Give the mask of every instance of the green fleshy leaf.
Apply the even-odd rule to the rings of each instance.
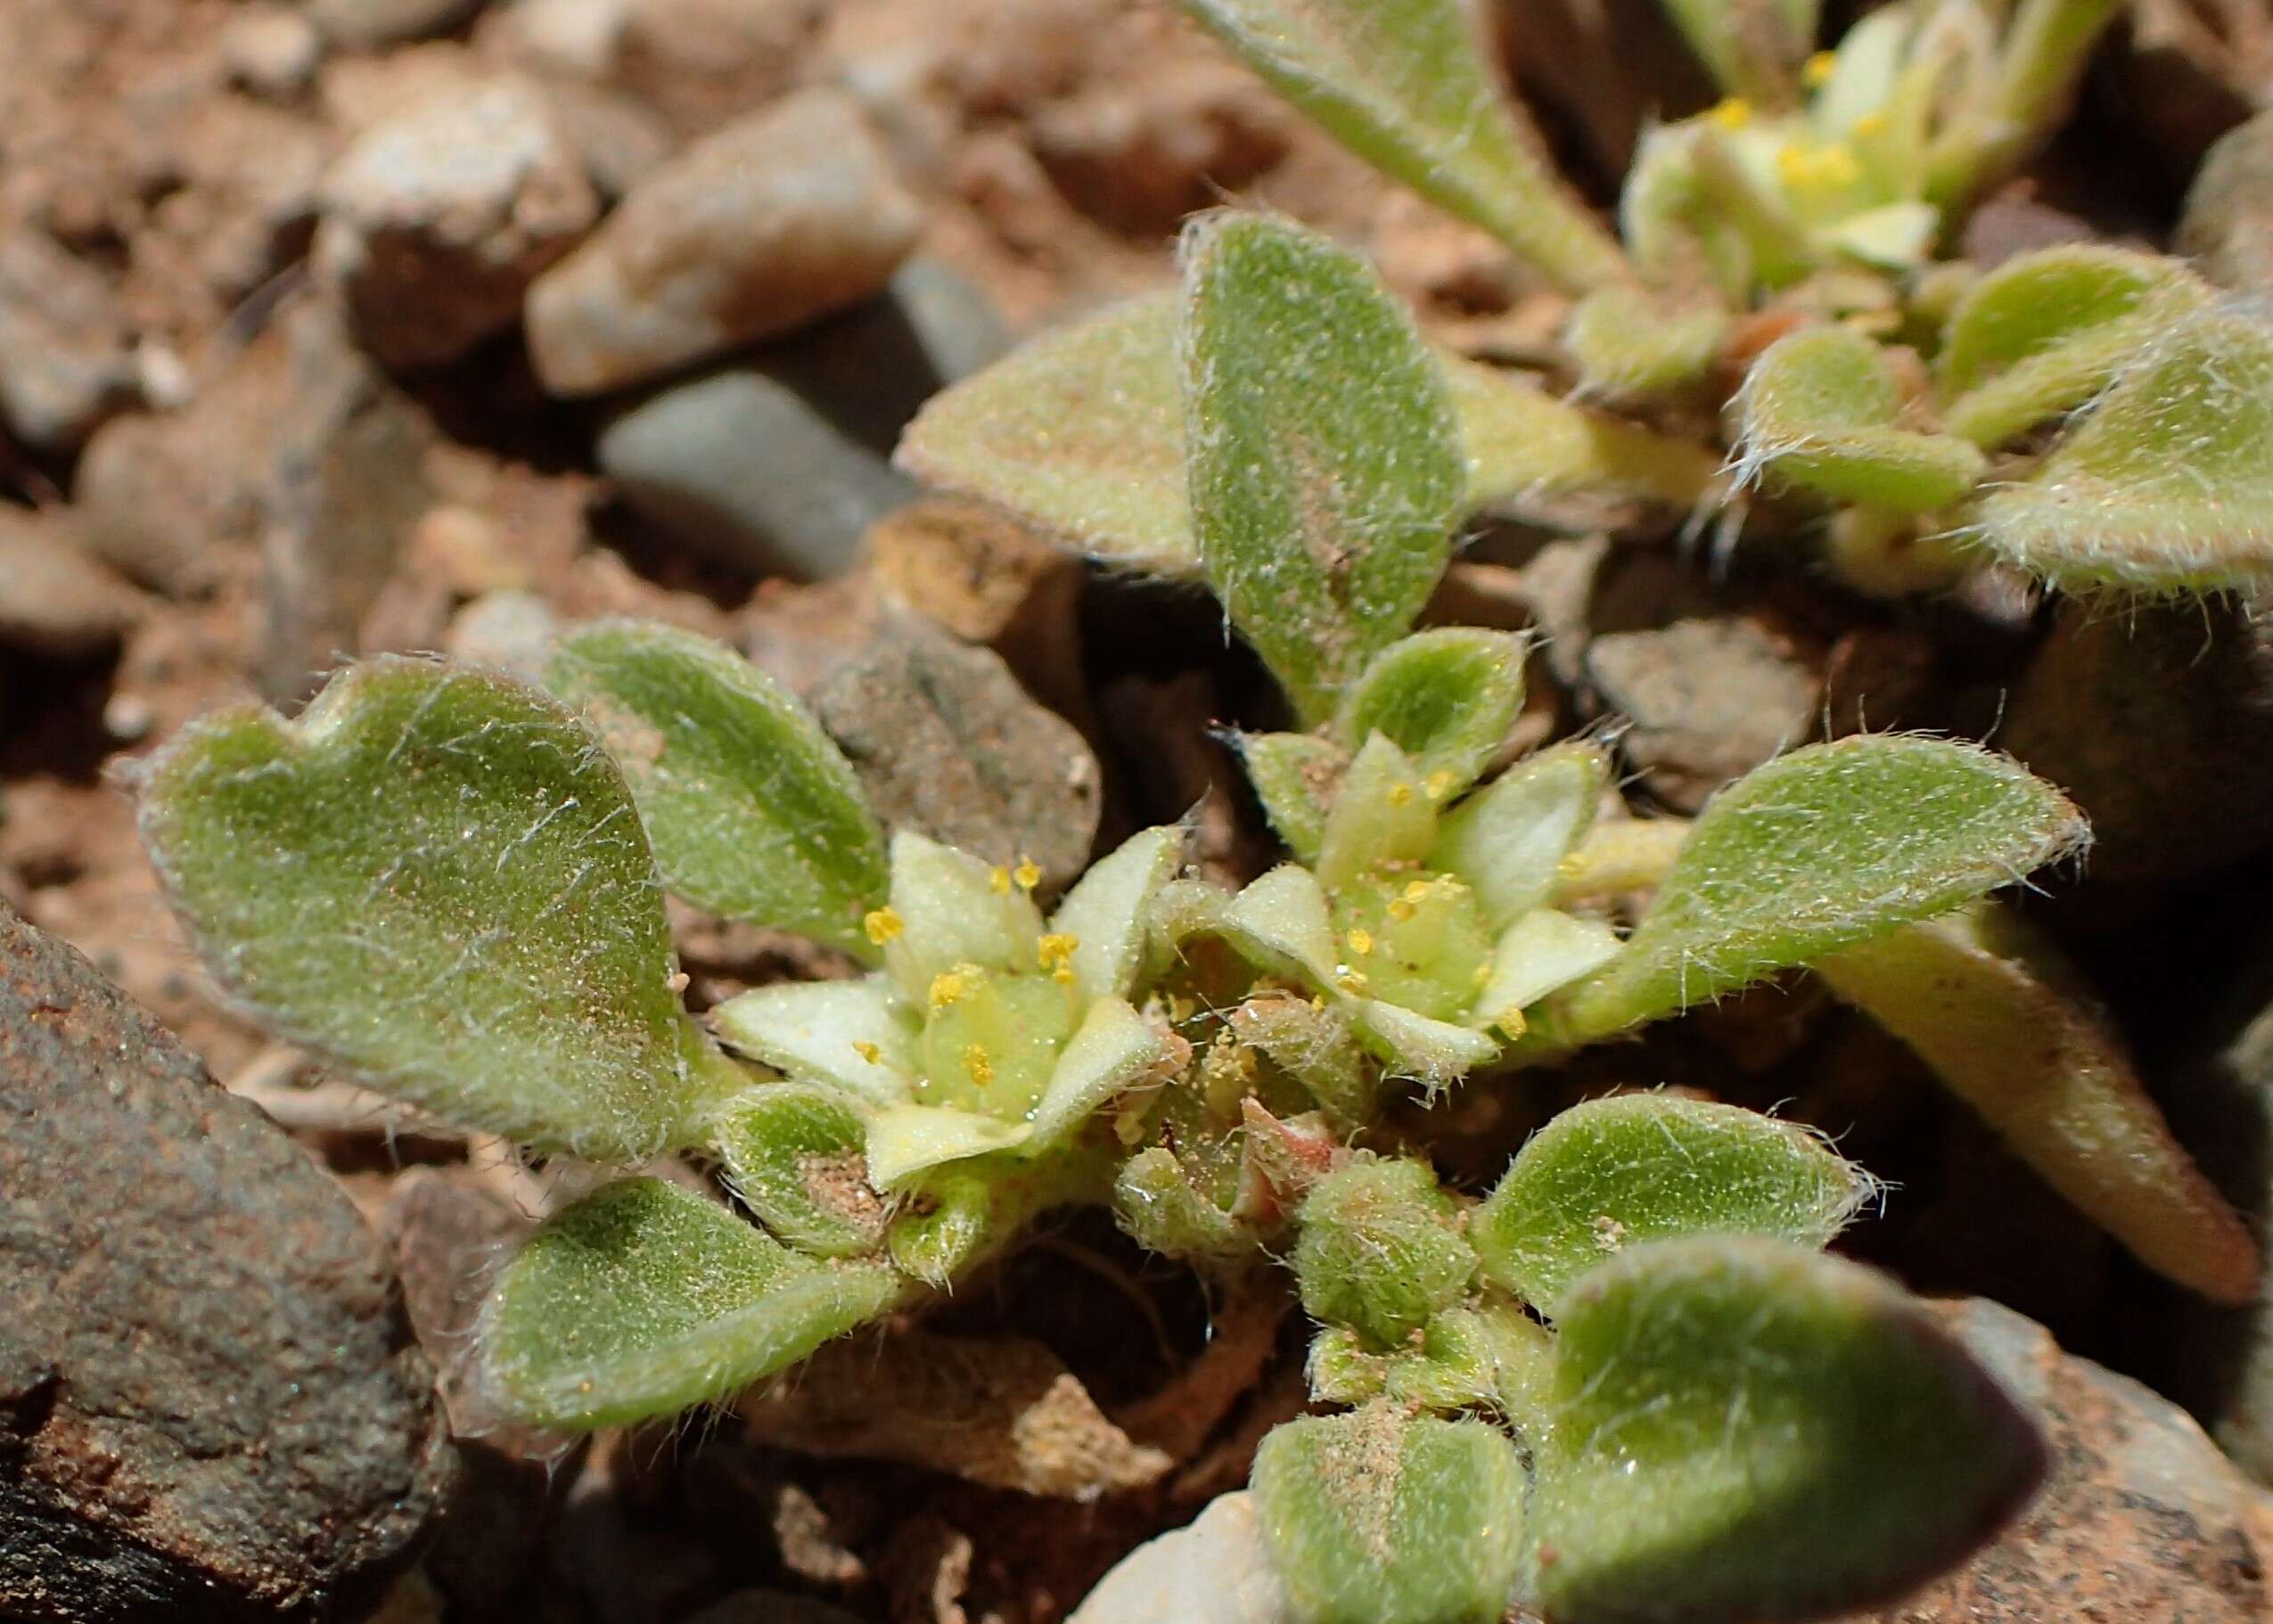
[[[282,1035],[377,1087],[441,1115],[543,1149],[628,1161],[701,1140],[704,1112],[750,1080],[681,1011],[658,875],[623,776],[581,722],[543,693],[505,677],[383,658],[341,672],[295,723],[255,707],[222,711],[188,726],[151,765],[141,791],[143,838],[217,981]]]
[[[1770,346],[1754,364],[1737,398],[1742,422],[1740,450],[1744,464],[1831,498],[1915,513],[1946,506],[1969,493],[1987,473],[1981,450],[1965,439],[1896,427],[1900,404],[1895,379],[1875,343],[1842,325],[1821,325],[1789,334]]]
[[[1604,1037],[1710,999],[1912,921],[1944,912],[2080,849],[2088,836],[2080,813],[2062,795],[2009,759],[1965,744],[1917,736],[1861,735],[1799,749],[1750,773],[1713,798],[1695,824],[1649,910],[1618,959],[1569,993],[1562,1012],[1574,1038]]]
[[[1363,874],[1391,865],[1414,863],[1431,849],[1437,835],[1438,819],[1425,779],[1415,763],[1385,735],[1377,732],[1367,737],[1345,775],[1327,819],[1315,869],[1320,885],[1335,893]]]
[[[921,1007],[937,975],[965,964],[1009,974],[1032,974],[1039,968],[1038,953],[1044,923],[1029,894],[1010,872],[904,829],[895,833],[890,843],[890,898],[899,930],[885,944],[886,969],[902,997]]]
[[[1308,734],[1239,734],[1237,741],[1244,769],[1275,830],[1290,850],[1303,862],[1315,862],[1325,836],[1329,809],[1350,761],[1349,752],[1330,741]]]
[[[1112,1204],[1120,1226],[1142,1247],[1166,1256],[1199,1260],[1248,1257],[1257,1247],[1256,1236],[1195,1189],[1172,1152],[1155,1146],[1129,1158],[1116,1177]]]
[[[1622,279],[1629,273],[1617,245],[1562,184],[1484,62],[1473,18],[1457,0],[1182,0],[1183,4],[1270,84],[1353,152],[1441,207],[1500,236],[1566,291],[1578,291]]]
[[[1946,327],[1939,366],[1941,387],[1951,402],[1943,414],[1948,431],[1988,448],[2090,400],[2150,343],[2158,329],[2207,301],[2207,291],[2178,260],[2099,244],[2067,244],[2015,257],[1984,275],[1959,299]]]
[[[1457,432],[1446,390],[1407,310],[1359,259],[1321,236],[1263,216],[1218,215],[1194,223],[1183,238],[1186,302],[1181,338],[1191,496],[1203,570],[1231,620],[1260,654],[1308,720],[1322,720],[1371,656],[1402,635],[1426,602],[1448,559],[1465,483]]]
[[[1440,800],[1471,787],[1501,746],[1523,704],[1525,640],[1519,636],[1471,628],[1438,628],[1406,637],[1378,654],[1343,698],[1332,727],[1341,744],[1355,751],[1377,731],[1406,753],[1433,800]]]
[[[1050,931],[1076,939],[1067,956],[1078,997],[1126,999],[1133,992],[1144,956],[1154,899],[1183,862],[1187,833],[1178,825],[1145,829],[1092,866],[1065,896],[1051,922]]]
[[[1424,860],[1427,867],[1456,874],[1475,891],[1490,927],[1497,932],[1547,902],[1556,885],[1560,865],[1591,824],[1609,782],[1609,759],[1601,748],[1587,742],[1558,746],[1527,758],[1451,810],[1442,820],[1435,845]]]
[[[823,1083],[851,1099],[884,1105],[907,1099],[918,1069],[917,1030],[913,1015],[895,1005],[883,977],[854,981],[774,984],[738,995],[712,1010],[711,1020],[720,1037],[731,1046],[797,1079]]]
[[[1300,1624],[1496,1624],[1506,1609],[1522,1558],[1524,1472],[1514,1444],[1481,1422],[1413,1418],[1383,1403],[1348,1415],[1300,1418],[1273,1430],[1257,1451],[1251,1483],[1275,1566]]]
[[[1973,537],[1995,556],[2070,591],[2113,587],[2146,592],[2206,592],[2260,584],[2273,577],[2273,332],[2248,315],[2215,309],[2172,323],[2076,422],[2026,480],[1992,492],[1978,504]]]
[[[1306,1369],[1315,1399],[1353,1406],[1383,1396],[1398,1405],[1440,1412],[1499,1406],[1502,1393],[1500,1358],[1502,1341],[1483,1313],[1454,1308],[1433,1315],[1413,1345],[1387,1352],[1374,1350],[1356,1332],[1329,1327],[1314,1340]]]
[[[1466,1026],[1429,1017],[1379,998],[1360,998],[1350,1004],[1351,1016],[1360,1034],[1396,1076],[1418,1081],[1432,1091],[1457,1081],[1473,1070],[1498,1058],[1501,1046],[1489,1035]]]
[[[883,837],[850,766],[800,702],[731,650],[710,640],[663,625],[612,620],[577,628],[557,643],[547,678],[554,690],[581,708],[624,769],[669,888],[710,911],[804,934],[873,961],[877,950],[861,931],[864,915],[882,903],[888,885]]]
[[[1706,383],[1728,337],[1730,319],[1726,310],[1709,305],[1669,308],[1638,287],[1621,285],[1597,290],[1575,306],[1563,333],[1563,342],[1578,363],[1583,385],[1617,398],[1662,398],[1686,394]]]
[[[1197,577],[1201,567],[1187,480],[1181,375],[1175,355],[1181,298],[1167,293],[1137,297],[1082,322],[1038,335],[1002,361],[932,397],[907,431],[897,456],[901,467],[931,486],[996,503],[1070,547],[1118,563],[1175,577]],[[1536,494],[1656,502],[1686,511],[1715,491],[1718,459],[1700,447],[1570,406],[1514,375],[1483,366],[1432,347],[1460,427],[1465,458],[1463,512],[1514,504]]]
[[[2085,1218],[2106,1229],[2157,1273],[2219,1302],[2245,1304],[2258,1292],[2259,1252],[2252,1234],[2175,1138],[2141,1081],[2119,1035],[2097,1011],[2066,989],[2073,976],[2017,917],[1991,902],[1909,927],[1819,960],[1815,968],[1835,990],[1912,1047]]]
[[[837,1095],[823,1088],[787,1083],[753,1087],[721,1110],[714,1136],[730,1188],[774,1235],[799,1251],[816,1257],[854,1257],[874,1252],[882,1242],[887,1213],[867,1180],[863,1119]]]
[[[1698,1624],[1817,1618],[1890,1601],[1961,1560],[1997,1531],[2033,1491],[2047,1468],[2043,1447],[2025,1413],[1918,1304],[1869,1269],[1771,1241],[1725,1236],[1639,1245],[1583,1277],[1560,1305],[1553,1424],[1531,1511],[1540,1541],[1539,1587],[1546,1612],[1566,1624]]]
[[[524,1423],[587,1430],[662,1415],[725,1396],[796,1363],[822,1344],[885,1312],[904,1289],[899,1277],[882,1265],[818,1262],[790,1251],[718,1204],[661,1180],[640,1177],[610,1185],[569,1207],[541,1227],[505,1269],[484,1315],[485,1373],[509,1415]]]
[[[1315,1185],[1301,1208],[1295,1267],[1304,1307],[1316,1319],[1355,1329],[1378,1349],[1395,1347],[1465,1295],[1477,1267],[1477,1255],[1457,1230],[1457,1208],[1424,1162],[1401,1161],[1358,1161],[1328,1175]]]
[[[1528,1141],[1490,1197],[1471,1217],[1469,1234],[1490,1280],[1542,1309],[1551,1309],[1578,1278],[1634,1243],[1697,1234],[1740,1233],[1816,1247],[1826,1245],[1875,1192],[1872,1181],[1811,1131],[1737,1107],[1665,1095],[1635,1094],[1589,1102],[1565,1111]]]
[[[1336,955],[1326,897],[1310,871],[1288,863],[1266,873],[1221,906],[1217,926],[1231,943],[1262,966],[1323,988],[1332,984]]]
[[[1022,1146],[1031,1135],[1030,1126],[958,1108],[902,1104],[884,1108],[867,1118],[866,1149],[872,1185],[881,1192],[897,1191],[915,1175],[940,1166]]]

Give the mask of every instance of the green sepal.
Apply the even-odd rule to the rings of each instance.
[[[1251,1254],[1259,1243],[1253,1233],[1196,1189],[1172,1152],[1158,1146],[1140,1151],[1122,1166],[1115,1178],[1112,1205],[1119,1225],[1139,1246],[1165,1256],[1199,1261],[1221,1260]]]
[[[1799,749],[1753,770],[1713,798],[1694,824],[1645,916],[1618,958],[1566,995],[1561,1010],[1570,1036],[1580,1040],[1608,1036],[1710,999],[1915,920],[1944,912],[2081,848],[2088,835],[2081,814],[2060,792],[2009,759],[1968,744],[1914,735],[1859,735]]]
[[[1377,654],[1343,697],[1330,726],[1334,739],[1343,749],[1356,752],[1377,732],[1406,753],[1432,801],[1442,801],[1473,785],[1503,744],[1523,704],[1526,639],[1512,634],[1458,627],[1425,630],[1400,640]]]
[[[677,970],[657,871],[622,773],[579,718],[538,691],[505,676],[386,657],[338,673],[296,722],[256,707],[223,710],[190,724],[152,762],[141,782],[141,832],[175,906],[219,984],[281,1035],[375,1087],[447,1118],[544,1150],[628,1161],[702,1141],[704,1113],[750,1081],[685,1015],[673,986]]]
[[[1310,734],[1271,733],[1235,735],[1244,770],[1276,833],[1298,859],[1314,863],[1324,838],[1330,808],[1350,762],[1350,752],[1333,742]]]
[[[1638,1245],[1584,1276],[1559,1305],[1553,1420],[1530,1510],[1539,1541],[1539,1597],[1557,1624],[1718,1624],[1819,1618],[1891,1601],[1970,1554],[2025,1503],[2046,1472],[2046,1450],[2026,1413],[1922,1307],[1874,1271],[1797,1247],[1751,1237],[1718,1236]]]
[[[1466,480],[1448,392],[1407,310],[1360,259],[1320,235],[1263,216],[1219,214],[1187,226],[1181,247],[1186,299],[1180,340],[1191,499],[1202,570],[1231,620],[1264,659],[1307,721],[1323,720],[1372,655],[1404,634],[1432,590],[1448,556]]]
[[[1375,732],[1364,742],[1343,778],[1326,823],[1314,871],[1320,885],[1332,894],[1364,874],[1418,861],[1435,843],[1439,821],[1425,778],[1413,760],[1384,734]]]
[[[1826,1244],[1875,1193],[1869,1176],[1835,1153],[1816,1132],[1735,1106],[1658,1094],[1632,1094],[1588,1102],[1564,1111],[1527,1142],[1498,1186],[1470,1218],[1468,1234],[1489,1280],[1543,1310],[1551,1309],[1577,1279],[1629,1246],[1656,1240],[1708,1234],[1752,1234],[1817,1248]]]
[[[584,1431],[660,1416],[721,1398],[793,1365],[824,1343],[887,1311],[906,1284],[891,1269],[878,1264],[817,1261],[791,1251],[718,1203],[657,1178],[634,1178],[609,1185],[567,1208],[539,1228],[503,1271],[485,1312],[481,1335],[485,1375],[504,1413],[519,1423]]]
[[[1980,448],[1954,436],[1897,427],[1900,406],[1896,381],[1875,343],[1842,325],[1820,325],[1787,335],[1770,346],[1753,365],[1738,396],[1741,459],[1744,465],[1839,502],[1861,503],[1904,513],[1924,512],[1948,506],[1974,489],[1988,470]]]
[[[1497,1624],[1506,1608],[1522,1562],[1525,1473],[1515,1447],[1505,1434],[1481,1422],[1409,1417],[1390,1404],[1378,1403],[1351,1414],[1306,1417],[1283,1424],[1265,1438],[1256,1454],[1251,1483],[1273,1562],[1300,1624]]]
[[[581,709],[624,770],[669,888],[711,912],[802,934],[874,962],[877,949],[861,931],[864,915],[884,901],[888,881],[883,835],[849,762],[800,702],[736,652],[708,638],[653,622],[605,621],[574,629],[556,643],[547,677],[553,690]]]
[[[1592,824],[1610,781],[1609,756],[1599,745],[1580,741],[1554,747],[1521,760],[1482,790],[1461,801],[1442,818],[1434,845],[1424,860],[1427,867],[1457,874],[1475,890],[1489,925],[1497,932],[1550,900],[1562,864]]]

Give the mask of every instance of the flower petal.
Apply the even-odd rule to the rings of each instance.
[[[885,1105],[906,1098],[915,1070],[915,1032],[895,1002],[885,977],[873,976],[861,980],[784,984],[756,988],[728,1000],[712,1011],[712,1021],[725,1043],[800,1079],[822,1082],[860,1102]]]

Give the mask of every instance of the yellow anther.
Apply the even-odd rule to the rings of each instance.
[[[1416,912],[1415,904],[1402,897],[1390,900],[1386,906],[1386,911],[1391,919],[1401,923],[1412,919]]]
[[[1391,806],[1401,808],[1409,803],[1412,798],[1413,787],[1408,782],[1400,781],[1391,784],[1388,791],[1388,798]]]
[[[1837,61],[1835,53],[1826,50],[1816,53],[1808,58],[1802,66],[1801,75],[1803,85],[1809,89],[1819,89],[1828,83],[1834,74]]]
[[[1341,989],[1353,996],[1363,996],[1366,990],[1369,982],[1364,972],[1346,966],[1339,966],[1337,970],[1336,981]]]
[[[865,933],[872,944],[882,947],[900,937],[905,931],[905,923],[893,908],[887,906],[866,914],[864,920]]]
[[[1362,928],[1354,928],[1346,934],[1345,940],[1352,954],[1361,957],[1370,955],[1374,951],[1374,942],[1370,933]]]
[[[989,878],[991,890],[997,895],[1007,895],[1011,888],[1012,880],[1010,872],[1006,865],[997,865],[990,869]]]
[[[1190,1020],[1197,1011],[1196,1002],[1192,998],[1180,995],[1171,995],[1169,1001],[1169,1011],[1172,1022],[1180,1024]]]
[[[1865,140],[1874,139],[1885,132],[1888,127],[1888,117],[1882,111],[1874,111],[1857,117],[1852,128],[1855,135]]]
[[[1038,885],[1042,877],[1042,872],[1030,857],[1021,860],[1013,873],[1013,878],[1021,890],[1030,892]]]
[[[1452,792],[1456,783],[1455,775],[1448,770],[1439,769],[1429,774],[1424,781],[1424,788],[1431,801],[1442,801]]]
[[[1501,1013],[1496,1019],[1496,1023],[1511,1040],[1521,1038],[1527,1029],[1526,1018],[1520,1008],[1511,1008]]]
[[[1309,1006],[1313,1013],[1324,1013],[1325,1006],[1325,1002],[1322,995],[1314,995],[1309,1003]]]
[[[1038,945],[1038,952],[1040,967],[1052,974],[1053,978],[1061,983],[1071,984],[1075,978],[1071,958],[1079,944],[1078,936],[1063,933],[1052,933],[1042,936]]]
[[[1490,978],[1493,967],[1492,963],[1489,958],[1476,965],[1472,976],[1473,984],[1481,988]]]
[[[878,1064],[881,1060],[881,1048],[874,1042],[857,1040],[852,1043],[853,1049],[868,1064]]]
[[[1744,97],[1730,97],[1723,100],[1710,110],[1706,116],[1720,128],[1730,131],[1741,130],[1752,121],[1753,111],[1751,103]]]
[[[935,976],[929,988],[928,1000],[931,1008],[936,1011],[948,1007],[963,997],[968,989],[966,977],[961,969],[941,972]]]
[[[965,1048],[963,1057],[964,1067],[973,1084],[983,1087],[993,1080],[995,1070],[993,1062],[983,1046],[974,1043]]]
[[[1851,150],[1843,144],[1835,143],[1818,146],[1793,144],[1781,148],[1775,158],[1779,176],[1787,186],[1796,188],[1821,187],[1834,188],[1850,185],[1861,177],[1861,168]]]
[[[1407,903],[1415,905],[1428,897],[1432,888],[1432,882],[1417,879],[1408,882],[1402,894],[1401,899]]]

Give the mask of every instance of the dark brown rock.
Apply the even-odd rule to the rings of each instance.
[[[78,952],[0,909],[0,1616],[90,1624],[125,1620],[247,1620],[348,1617],[374,1603],[414,1554],[454,1478],[455,1460],[439,1406],[377,1249],[344,1195],[274,1123],[216,1085],[185,1047],[101,977]]]

